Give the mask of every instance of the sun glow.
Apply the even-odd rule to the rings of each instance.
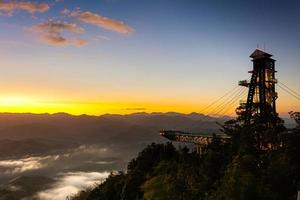
[[[0,97],[0,102],[1,108],[4,107],[12,107],[25,105],[29,103],[33,102],[33,100],[29,98],[23,97],[19,97],[15,96],[13,97]]]
[[[39,99],[31,97],[12,96],[10,97],[0,97],[0,112],[21,113],[49,113],[51,114],[61,112],[65,112],[70,114],[79,115],[84,114],[95,115],[99,115],[107,113],[116,114],[126,114],[138,112],[165,112],[174,111],[184,113],[188,113],[199,110],[200,106],[198,105],[192,105],[181,103],[172,104],[167,102],[138,102],[116,101],[98,101],[92,100],[88,101],[72,100],[74,101],[66,100],[51,100]]]
[[[39,99],[27,97],[13,96],[15,97],[0,97],[0,112],[26,113],[28,112],[33,113],[51,113],[64,112],[72,114],[101,114],[109,110],[115,110],[114,106],[108,105],[110,104],[101,103],[87,102],[73,101],[55,100],[51,100]]]
[[[176,112],[185,113],[198,112],[211,115],[211,109],[204,109],[209,102],[183,102],[179,101],[175,102],[163,101],[164,100],[156,101],[145,100],[135,101],[131,101],[123,99],[118,100],[120,101],[112,100],[103,100],[91,99],[93,100],[79,99],[69,100],[65,98],[52,99],[46,98],[39,98],[31,96],[2,96],[0,99],[0,112],[15,113],[48,113],[52,114],[54,113],[63,112],[75,115],[87,114],[90,115],[99,115],[108,113],[113,114],[127,114],[139,112],[168,112],[172,111]],[[286,114],[290,109],[283,107],[286,103],[279,101],[280,107],[278,111],[286,115]],[[233,109],[232,111],[225,113],[227,115],[234,115],[235,113]],[[293,110],[297,110],[296,106]]]

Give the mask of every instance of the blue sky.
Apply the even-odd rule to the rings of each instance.
[[[0,53],[2,73],[0,77],[3,83],[0,87],[4,99],[8,97],[33,99],[41,101],[66,102],[95,102],[100,103],[94,114],[111,111],[108,109],[100,110],[101,104],[105,108],[107,104],[119,105],[113,112],[122,112],[122,106],[137,107],[146,107],[148,111],[179,111],[186,112],[197,111],[236,85],[238,80],[249,78],[247,71],[251,69],[250,54],[258,45],[274,55],[277,62],[278,78],[296,91],[300,91],[299,77],[300,49],[300,3],[296,1],[278,1],[264,0],[256,1],[186,0],[159,0],[155,1],[137,0],[76,0],[52,1],[25,1],[36,4],[47,4],[50,8],[44,12],[17,7],[11,12],[0,10]],[[62,23],[75,24],[77,28],[85,29],[83,34],[75,30],[65,29],[58,33],[68,42],[60,43],[49,42],[49,24],[44,23],[48,21]],[[79,17],[86,12],[114,20],[121,29],[112,28],[107,24],[103,26],[85,22]],[[279,110],[283,113],[300,108],[299,101],[279,91]],[[61,105],[54,111],[70,111]],[[65,16],[60,13],[67,9],[69,13]],[[46,108],[38,111],[53,111]],[[77,113],[85,112],[82,107]],[[28,107],[28,111],[33,108],[27,105],[23,105]],[[7,4],[12,1],[2,1]]]

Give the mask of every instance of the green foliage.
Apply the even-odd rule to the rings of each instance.
[[[79,192],[78,193],[71,196],[69,196],[65,199],[68,200],[87,200],[88,197],[93,189],[92,188],[88,188],[88,189],[83,190]]]
[[[300,112],[294,112],[293,111],[289,112],[289,113],[292,119],[294,119],[297,124],[297,125],[296,129],[300,129]]]
[[[231,199],[238,200],[245,200],[260,199],[260,189],[261,189],[260,185],[259,175],[257,167],[257,161],[253,156],[249,155],[245,155],[241,156],[236,156],[228,167],[224,177],[222,183],[217,192],[207,199],[233,200]]]
[[[131,200],[140,199],[143,197],[143,193],[141,190],[141,186],[146,180],[148,174],[151,174],[160,161],[165,160],[171,160],[176,158],[177,154],[176,150],[171,143],[167,143],[166,145],[162,144],[155,144],[153,143],[141,152],[139,153],[138,157],[130,162],[128,166],[128,172],[127,176],[122,192],[121,198],[124,200]]]
[[[117,174],[110,174],[110,175],[106,180],[105,182],[101,184],[93,190],[90,193],[87,197],[86,200],[120,200],[121,198],[121,193],[126,177],[124,173],[122,172],[121,172]],[[86,199],[82,199],[80,200],[84,200]]]
[[[156,176],[151,178],[145,182],[142,186],[142,191],[144,191],[144,199],[147,200],[163,200],[168,199],[169,193],[168,187],[167,185],[169,181],[167,180],[171,178],[170,177],[166,175],[159,175],[161,176]]]
[[[231,155],[234,156],[231,162],[228,166],[225,174],[222,178],[219,186],[208,199],[236,200],[259,199],[267,200],[296,199],[297,186],[300,182],[299,169],[300,160],[299,147],[300,145],[299,134],[296,133],[298,129],[287,131],[283,125],[283,121],[276,116],[272,115],[267,119],[261,120],[259,116],[255,116],[252,124],[248,125],[244,125],[237,121],[228,122],[223,128],[224,132],[231,134],[232,138],[231,143],[232,152]],[[298,116],[298,120],[300,115],[293,115]]]
[[[300,114],[292,112],[291,116],[298,124],[297,128],[287,131],[283,125],[283,121],[276,116],[271,116],[267,119],[262,120],[255,116],[253,122],[249,125],[244,125],[238,120],[231,120],[223,125],[221,131],[231,136],[231,140],[225,143],[215,136],[211,143],[207,145],[201,155],[191,152],[186,148],[176,150],[171,143],[163,144],[151,144],[140,153],[137,158],[132,160],[128,165],[127,173],[112,174],[108,179],[90,192],[82,194],[81,200],[112,200],[116,199],[127,200],[162,200],[166,199],[179,200],[255,200],[292,200],[296,199],[296,194],[300,187]]]

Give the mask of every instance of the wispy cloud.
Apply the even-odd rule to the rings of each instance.
[[[124,108],[124,110],[135,111],[142,111],[147,110],[147,108],[139,107],[135,107],[137,108],[134,107],[132,108]]]
[[[32,14],[37,13],[43,13],[48,11],[49,9],[49,5],[46,3],[37,3],[26,1],[0,1],[0,12],[3,12],[7,14],[12,15],[14,11],[19,10],[23,10],[28,12]]]
[[[70,166],[73,169],[82,169],[80,170],[89,169],[99,169],[99,164],[103,167],[108,170],[116,169],[116,168],[120,169],[120,166],[125,166],[126,161],[122,158],[120,156],[119,152],[110,148],[105,147],[96,145],[82,145],[75,148],[67,149],[62,151],[55,154],[40,156],[27,156],[16,159],[8,159],[0,160],[0,176],[11,177],[28,173],[36,172],[36,171],[49,173],[50,170],[52,175],[52,173],[60,172],[66,170],[70,170]]]
[[[84,12],[79,9],[72,11],[66,9],[62,11],[62,14],[65,15],[76,18],[77,19],[82,22],[89,24],[90,24],[103,28],[107,30],[113,31],[124,34],[128,34],[134,32],[134,29],[129,26],[123,22],[118,20],[108,18],[89,11],[86,11]]]
[[[48,200],[65,200],[67,196],[69,196],[76,193],[85,188],[90,187],[97,183],[99,183],[104,180],[109,176],[109,172],[101,172],[103,173],[95,172],[70,172],[62,175],[62,176],[55,185],[51,188],[45,191],[40,192],[36,195],[39,199]]]
[[[50,159],[51,160],[55,160],[59,158],[56,156],[46,156],[44,157],[31,157],[15,160],[0,160],[0,166],[2,173],[1,171],[0,175],[12,175],[34,170],[40,169],[46,166]]]
[[[67,38],[63,36],[63,32],[67,32],[75,34],[80,34],[84,33],[85,30],[77,25],[77,24],[67,22],[59,21],[48,20],[34,26],[29,29],[38,34],[42,42],[52,45],[67,45],[82,46],[88,43],[86,42],[88,41],[78,38]]]

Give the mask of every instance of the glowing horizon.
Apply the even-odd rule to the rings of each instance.
[[[61,113],[67,113],[73,115],[83,115],[83,114],[96,116],[106,114],[129,114],[141,112],[149,113],[158,112],[166,113],[167,112],[176,112],[180,113],[187,114],[195,112],[207,115],[213,115],[217,112],[213,112],[216,106],[206,109],[210,102],[206,102],[206,104],[187,103],[179,102],[171,104],[167,102],[144,102],[140,103],[136,102],[133,103],[120,101],[120,102],[113,101],[109,102],[105,101],[101,102],[97,101],[77,101],[55,100],[51,100],[39,99],[24,97],[16,96],[12,97],[0,97],[0,113],[26,113],[41,114],[46,113],[50,114]],[[278,111],[280,115],[287,116],[289,111],[296,110],[300,107],[295,106],[290,109],[292,107],[286,106],[281,106],[281,110]],[[232,116],[236,115],[234,109],[232,109],[227,112],[222,114],[223,115]],[[282,110],[283,107],[287,110]]]
[[[183,106],[179,104],[157,103],[145,103],[115,102],[108,102],[86,101],[59,101],[51,100],[49,101],[37,99],[33,99],[22,97],[10,97],[2,98],[0,96],[0,113],[34,113],[38,114],[43,113],[47,113],[52,114],[61,112],[76,115],[86,114],[91,115],[114,114],[129,114],[139,112],[145,112],[149,113],[154,112],[169,112],[174,111],[184,113],[188,113],[193,112],[193,108],[189,105]]]

